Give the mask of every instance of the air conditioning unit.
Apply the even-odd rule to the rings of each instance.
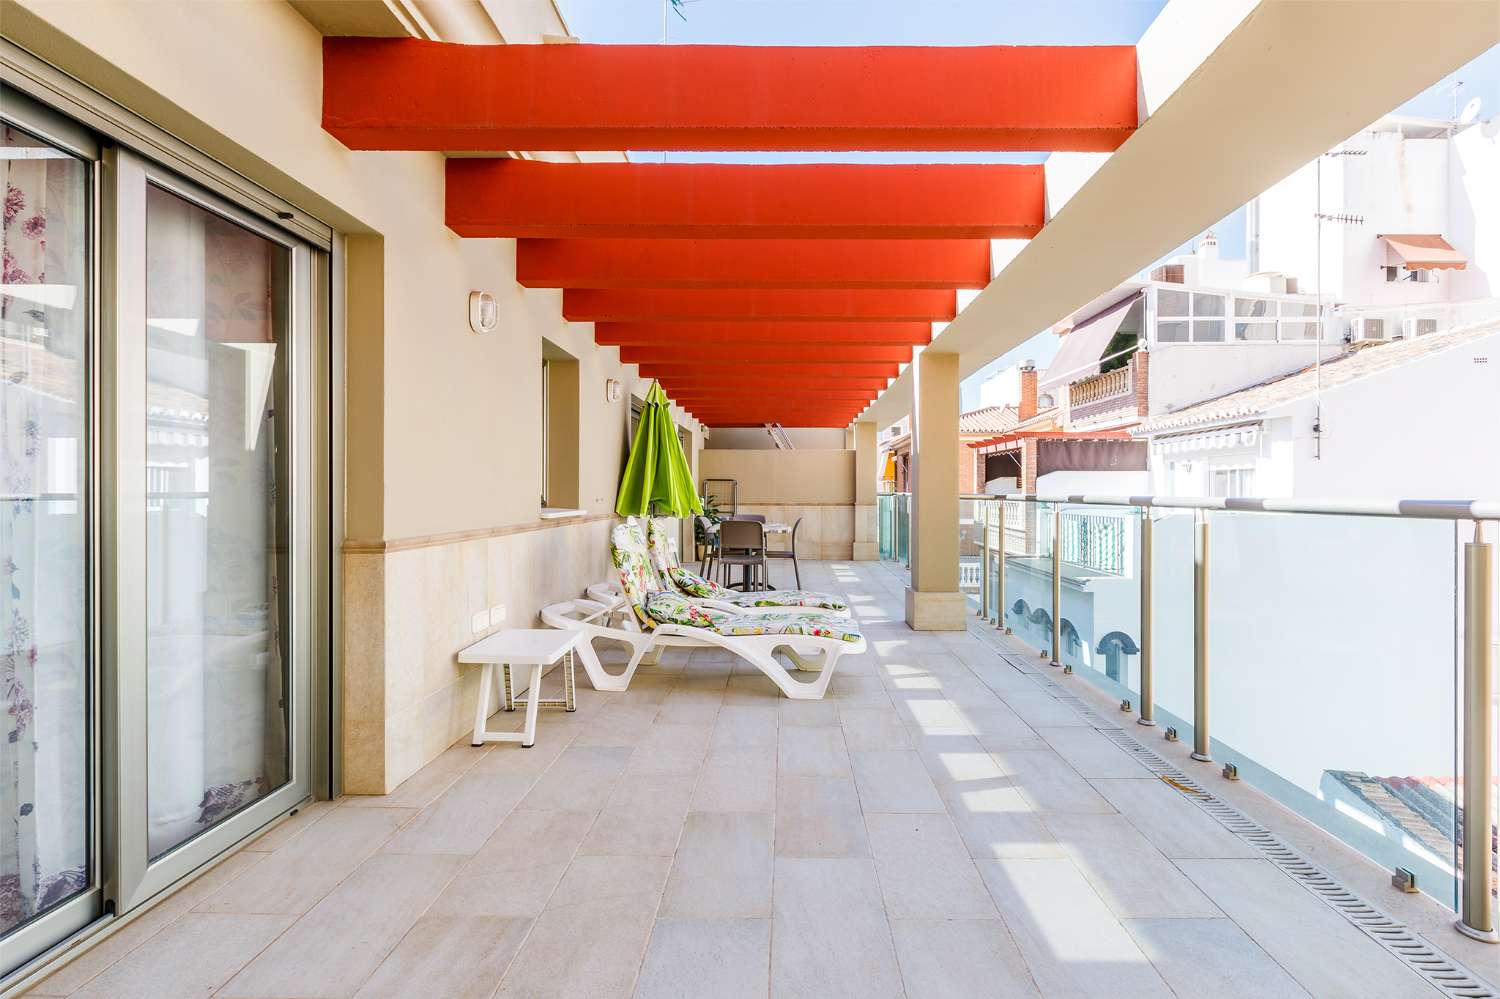
[[[1384,318],[1366,317],[1359,317],[1352,320],[1351,324],[1352,338],[1353,342],[1374,341],[1382,341],[1386,339]]]
[[[1402,322],[1402,338],[1410,339],[1437,332],[1438,320],[1430,318],[1404,318]]]

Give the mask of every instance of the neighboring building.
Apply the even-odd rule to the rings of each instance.
[[[1394,343],[1355,343],[1341,356],[1172,412],[1149,418],[1132,430],[1132,437],[1150,444],[1153,494],[1207,496],[1451,498],[1500,495],[1500,449],[1494,436],[1500,425],[1500,317],[1484,322]]]
[[[893,426],[879,444],[881,451],[879,466],[883,471],[880,489],[886,492],[904,492],[910,490],[911,462],[911,436],[908,418]],[[966,445],[992,437],[1015,426],[1020,421],[1020,410],[1014,405],[989,405],[961,414],[959,422],[960,439]],[[959,494],[966,495],[985,492],[983,459],[973,450],[965,450],[961,455],[959,471]]]

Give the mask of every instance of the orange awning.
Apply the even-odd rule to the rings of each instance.
[[[882,478],[883,480],[894,481],[896,477],[896,463],[894,453],[888,453],[887,460]]]
[[[1425,269],[1450,269],[1461,270],[1466,268],[1467,259],[1450,245],[1440,234],[1383,234],[1378,237],[1387,245],[1387,264],[1403,266],[1410,270]]]

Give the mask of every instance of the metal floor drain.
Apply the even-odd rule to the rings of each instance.
[[[1010,653],[986,641],[1002,660],[1032,678],[1059,701],[1069,706],[1113,743],[1261,853],[1286,874],[1339,913],[1444,994],[1469,999],[1500,999],[1500,993],[1450,956],[1394,918],[1360,897],[1331,875],[1312,864],[1268,830],[1203,787],[1199,782],[1140,742],[1116,720],[1110,719],[1070,692],[1028,657]],[[980,629],[982,639],[989,637]]]

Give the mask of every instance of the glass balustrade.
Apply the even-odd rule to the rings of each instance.
[[[1116,697],[1212,762],[1212,774],[1231,763],[1237,775],[1380,864],[1413,872],[1418,888],[1457,910],[1463,910],[1464,546],[1475,528],[1470,520],[1218,509],[1206,504],[1142,506],[971,496],[960,499],[959,584],[977,615]],[[881,496],[881,556],[909,563],[909,494]],[[1143,708],[1143,671],[1150,670],[1149,704]],[[1478,820],[1494,834],[1496,815]],[[1498,706],[1489,702],[1491,731]]]

